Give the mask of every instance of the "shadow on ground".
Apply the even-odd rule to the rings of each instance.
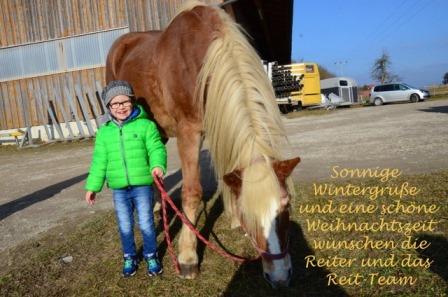
[[[203,189],[203,204],[198,207],[205,209],[205,204],[212,198],[217,189],[217,183],[214,175],[214,171],[209,154],[208,150],[203,150],[200,154],[201,182]],[[180,170],[165,178],[164,182],[167,192],[169,192],[176,187],[175,191],[170,192],[170,196],[176,205],[180,210],[182,209],[181,196],[181,188],[176,186],[182,181],[182,174]],[[206,221],[203,228],[199,232],[208,240],[213,229],[215,222],[219,218],[223,211],[223,206],[220,198],[214,204],[206,217]],[[174,216],[174,211],[170,208],[168,208],[168,218],[171,223],[173,219],[175,220],[170,227],[169,232],[171,239],[175,238],[182,226],[180,219]],[[158,250],[159,255],[162,259],[167,251],[167,245],[165,240],[159,245]],[[203,243],[198,240],[198,251],[199,261],[201,264],[205,248]],[[157,233],[163,232],[163,223],[160,210],[160,214],[156,222]],[[198,213],[197,217],[199,218],[202,213]]]
[[[28,207],[34,204],[50,198],[65,189],[71,186],[84,180],[87,176],[87,174],[83,174],[72,178],[53,185],[47,187],[27,195],[19,198],[13,201],[0,205],[0,221],[11,215]]]
[[[448,106],[434,106],[424,109],[420,109],[419,111],[427,112],[442,113],[448,114]]]
[[[427,259],[433,261],[430,270],[438,275],[448,283],[448,258],[447,254],[448,246],[448,240],[442,236],[424,234],[418,236],[417,241],[419,245],[423,240],[431,244],[427,249],[421,250],[417,250],[421,258],[426,260]]]
[[[291,282],[290,287],[286,288],[272,289],[262,277],[262,270],[260,261],[244,264],[239,269],[233,277],[226,290],[222,295],[226,297],[243,296],[294,296],[299,297],[303,296],[312,297],[339,297],[350,296],[340,287],[335,285],[327,286],[327,280],[326,275],[331,272],[320,267],[305,268],[305,261],[303,257],[314,254],[304,237],[301,227],[295,222],[291,222],[290,230],[291,234],[290,253],[294,270]]]

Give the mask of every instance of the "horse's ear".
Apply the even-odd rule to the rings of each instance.
[[[234,194],[238,197],[241,190],[242,183],[241,176],[241,170],[237,169],[236,169],[230,173],[224,175],[223,178],[224,182],[229,186]]]
[[[275,172],[278,177],[284,179],[288,177],[292,172],[296,166],[300,161],[300,157],[295,157],[297,158],[289,159],[290,160],[277,161],[273,162],[273,168]]]

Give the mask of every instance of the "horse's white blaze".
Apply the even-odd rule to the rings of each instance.
[[[269,209],[269,212],[262,221],[264,235],[267,240],[270,254],[279,254],[282,252],[280,244],[279,238],[276,232],[277,228],[276,223],[276,217],[278,214],[278,208],[280,206],[276,199],[272,199],[271,205]],[[289,256],[286,256],[285,258],[277,260],[273,260],[271,265],[268,266],[263,263],[265,273],[268,273],[271,281],[287,281],[289,277],[289,271],[291,264]]]
[[[269,214],[265,216],[262,223],[264,235],[269,245],[269,250],[271,254],[277,254],[281,253],[281,249],[279,239],[276,232],[276,223],[275,219],[277,215],[277,211],[279,206],[275,198],[273,198],[269,210]]]

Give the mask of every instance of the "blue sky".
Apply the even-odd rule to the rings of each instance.
[[[292,59],[318,63],[337,75],[341,75],[354,78],[360,85],[374,83],[370,76],[370,72],[375,59],[380,57],[384,49],[389,55],[392,63],[391,70],[401,78],[403,82],[419,87],[441,83],[444,73],[448,72],[448,0],[344,0],[306,0],[294,0]]]

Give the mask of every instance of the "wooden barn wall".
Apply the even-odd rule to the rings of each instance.
[[[0,0],[0,48],[73,36],[87,33],[128,26],[130,31],[160,30],[166,26],[177,9],[186,0],[35,0]],[[104,73],[104,67],[90,69],[50,75],[0,82],[0,130],[47,124],[51,122],[48,112],[49,104],[55,112],[58,121],[65,122],[62,109],[73,118],[68,101],[63,91],[64,86],[70,89],[77,111],[77,115],[80,119],[84,118],[80,108],[79,98],[75,97],[74,85],[79,85],[86,90],[95,90],[97,81],[103,86],[105,82]],[[89,116],[93,117],[92,108],[88,103],[89,99],[84,97],[89,110]],[[220,0],[202,1],[211,4],[222,3]]]
[[[127,26],[126,0],[0,0],[0,47],[4,47],[72,36],[90,32],[94,32],[114,28]]]
[[[127,2],[127,9],[129,17],[129,25],[130,31],[136,31],[159,30],[164,28],[169,22],[177,10],[187,0],[171,0],[167,1],[163,0],[136,0]],[[209,4],[217,4],[223,2],[220,0],[202,0],[202,2]]]
[[[4,82],[0,83],[0,126],[4,129],[20,128],[28,125],[33,126],[52,123],[49,113],[49,107],[56,117],[57,122],[61,123],[74,120],[74,113],[82,120],[85,121],[81,108],[82,103],[87,107],[88,118],[93,119],[95,116],[94,111],[103,111],[99,99],[96,82],[102,83],[104,80],[104,67],[89,69],[24,79]],[[81,95],[77,94],[75,85],[81,89]]]

